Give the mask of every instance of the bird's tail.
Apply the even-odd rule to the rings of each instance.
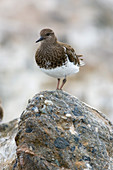
[[[76,55],[77,61],[79,66],[84,66],[85,64],[83,60],[83,55]]]

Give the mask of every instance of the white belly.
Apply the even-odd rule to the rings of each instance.
[[[52,77],[57,78],[62,78],[72,74],[74,74],[78,72],[79,72],[79,66],[73,64],[72,62],[68,61],[67,62],[64,66],[63,64],[63,66],[52,69],[46,69],[40,68],[43,72]]]

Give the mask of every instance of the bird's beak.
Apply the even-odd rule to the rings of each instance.
[[[40,40],[41,41],[45,38],[41,37],[36,41],[37,44]]]

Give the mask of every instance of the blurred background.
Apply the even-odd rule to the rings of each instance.
[[[77,54],[83,54],[86,65],[80,69],[79,73],[68,78],[68,80],[64,88],[65,91],[75,96],[86,103],[106,114],[109,119],[113,122],[113,0],[67,0],[21,0],[0,0],[0,99],[2,102],[2,106],[4,110],[4,115],[3,122],[7,122],[20,116],[20,115],[27,105],[28,99],[33,97],[37,93],[44,90],[55,90],[56,86],[57,80],[46,75],[38,70],[34,57],[38,44],[34,43],[39,37],[40,30],[44,28],[49,28],[53,29],[59,41],[62,41],[71,45],[75,49]]]

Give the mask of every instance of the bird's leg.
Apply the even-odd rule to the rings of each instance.
[[[59,90],[60,78],[58,78],[57,89],[58,90]]]
[[[63,87],[67,80],[66,81],[66,77],[65,77],[62,82],[62,84],[60,88],[61,91]]]

